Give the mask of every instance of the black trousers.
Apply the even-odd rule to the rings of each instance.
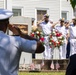
[[[69,63],[66,70],[66,74],[64,75],[76,75],[76,54],[75,54],[71,56],[70,59]]]
[[[67,53],[66,54],[66,58],[69,58],[70,52],[70,41],[68,39],[67,49],[66,47]]]
[[[32,54],[32,58],[35,59],[35,54],[36,53]]]

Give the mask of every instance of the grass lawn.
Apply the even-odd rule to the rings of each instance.
[[[43,72],[38,73],[26,72],[19,72],[19,75],[65,75],[65,72],[45,72],[41,73]]]

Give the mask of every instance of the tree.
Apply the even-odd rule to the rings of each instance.
[[[76,5],[76,0],[70,0],[70,1],[72,7],[74,9]],[[66,0],[68,1],[69,1],[69,0]]]

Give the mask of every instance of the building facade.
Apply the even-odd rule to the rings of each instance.
[[[10,10],[12,10],[14,14],[13,16],[22,16],[26,17],[35,18],[35,20],[34,24],[36,25],[37,21],[41,20],[44,14],[46,13],[50,15],[50,19],[51,19],[55,22],[56,22],[61,18],[65,18],[67,20],[71,20],[74,14],[73,10],[70,4],[71,3],[66,1],[68,0],[0,0],[0,9],[3,8]],[[25,54],[23,53],[21,57],[20,65],[21,64],[26,63],[26,61],[29,65],[30,59],[30,58],[33,59],[31,57],[33,56],[26,53]],[[39,54],[37,55],[36,56],[37,59],[43,58],[42,55],[43,54]],[[27,55],[29,59],[27,61]]]
[[[12,10],[12,0],[0,0],[0,9],[3,8],[10,10]]]
[[[36,22],[40,20],[40,18],[41,20],[43,16],[46,12],[47,13],[50,15],[50,19],[53,19],[54,22],[59,20],[59,19],[63,17],[64,18],[68,20],[72,20],[71,19],[73,16],[73,12],[72,8],[69,1],[68,3],[67,0],[12,0],[12,9],[15,14],[13,15],[15,16],[19,15],[28,17],[35,18],[35,25],[36,23]]]

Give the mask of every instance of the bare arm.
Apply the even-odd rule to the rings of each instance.
[[[42,23],[44,20],[44,18],[41,18],[43,19],[37,22],[37,26],[39,26],[41,22]]]
[[[57,23],[52,24],[52,28],[53,28],[60,22],[55,22]]]

